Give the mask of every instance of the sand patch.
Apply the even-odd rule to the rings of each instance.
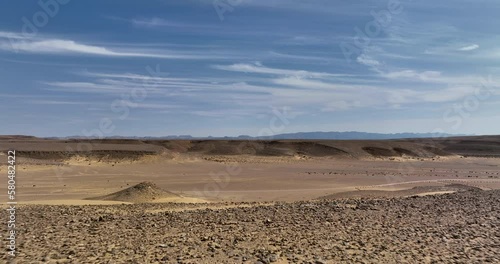
[[[414,196],[420,196],[435,195],[448,194],[456,192],[457,191],[436,191],[434,192],[427,192],[415,194]]]
[[[112,205],[129,204],[133,204],[129,202],[115,201],[91,200],[37,200],[35,201],[26,201],[18,202],[19,205],[68,205],[72,206],[91,205]]]
[[[346,192],[338,193],[322,197],[319,199],[333,199],[356,198],[382,198],[401,197],[420,196],[437,195],[457,192],[470,191],[477,191],[481,189],[471,186],[459,184],[450,184],[443,186],[417,186],[409,189],[399,190],[378,190],[374,189],[370,190],[361,190]]]

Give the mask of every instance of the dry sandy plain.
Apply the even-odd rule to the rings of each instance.
[[[16,149],[17,255],[11,259],[5,253],[1,261],[15,260],[19,263],[488,263],[500,263],[500,157],[500,136],[378,141],[319,141],[127,140],[57,140],[3,135],[0,139],[0,174],[6,175],[0,186],[4,191],[0,198],[7,203],[7,150]],[[6,240],[7,224],[3,228],[2,240]],[[1,219],[8,219],[7,211],[2,210]]]

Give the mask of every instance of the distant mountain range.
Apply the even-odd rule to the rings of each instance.
[[[374,140],[379,139],[392,139],[415,138],[421,138],[442,137],[459,136],[463,135],[456,135],[440,133],[397,133],[393,134],[373,133],[350,131],[348,132],[303,132],[282,134],[276,135],[270,138],[279,139],[322,139],[329,140],[327,139],[336,140],[365,139],[369,140],[372,139]],[[268,137],[264,137],[264,139]]]
[[[188,135],[177,135],[158,137],[135,137],[113,136],[106,138],[117,139],[162,139],[166,140],[171,139],[198,140],[268,140],[272,139],[277,140],[293,139],[316,140],[370,140],[393,139],[416,138],[448,137],[455,136],[467,136],[463,134],[428,133],[397,133],[393,134],[373,133],[350,131],[348,132],[304,132],[280,134],[272,136],[254,137],[246,135],[242,135],[235,137],[214,137],[210,136],[206,137],[195,137]],[[83,138],[80,136],[74,136],[70,137],[65,137],[66,139],[73,138]]]

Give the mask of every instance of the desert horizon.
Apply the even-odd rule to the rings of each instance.
[[[3,1],[0,7],[0,208],[1,264],[351,264],[421,264],[454,263],[467,264],[500,263],[500,65],[498,0],[440,2],[428,0],[374,0],[352,1],[326,0],[86,0],[42,0],[34,1]]]
[[[495,162],[500,155],[500,136],[480,136],[437,138],[380,140],[167,140],[113,139],[70,139],[58,140],[27,137],[4,136],[0,138],[2,155],[6,155],[8,150],[15,150],[17,164],[29,184],[16,186],[21,190],[17,196],[20,202],[44,202],[55,203],[77,198],[74,202],[79,203],[91,196],[126,188],[142,182],[153,182],[160,185],[167,191],[176,193],[175,201],[182,201],[180,194],[188,201],[260,201],[313,199],[321,196],[339,193],[362,192],[410,189],[416,186],[428,185],[428,187],[457,183],[488,189],[498,187],[498,173],[494,174]],[[493,167],[490,174],[470,175],[476,165],[487,171],[488,166]],[[459,171],[451,168],[462,165],[470,170]],[[78,191],[80,182],[84,182],[86,192]],[[359,166],[358,170],[348,168]],[[256,170],[255,164],[262,168]]]

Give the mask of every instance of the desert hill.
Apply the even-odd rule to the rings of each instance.
[[[103,196],[88,198],[90,200],[118,201],[137,203],[152,202],[156,200],[167,198],[175,198],[180,196],[173,193],[167,191],[160,188],[155,184],[151,182],[143,182],[136,185],[117,192],[113,193]]]
[[[0,152],[5,152],[10,149],[15,149],[19,157],[37,160],[49,160],[59,162],[76,157],[82,157],[88,160],[93,160],[109,162],[127,160],[138,160],[146,156],[171,155],[220,156],[229,155],[233,156],[242,155],[269,157],[273,156],[278,157],[328,157],[361,159],[368,158],[392,158],[399,157],[430,158],[438,156],[448,156],[452,155],[486,157],[500,157],[500,136],[479,136],[440,138],[427,138],[384,140],[153,140],[131,139],[43,139],[31,137],[19,137],[9,136],[0,138]]]

